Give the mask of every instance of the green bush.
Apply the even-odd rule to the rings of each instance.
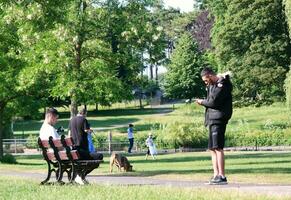
[[[28,142],[26,143],[26,147],[30,149],[34,149],[38,148],[38,144],[37,139],[38,141],[38,136],[36,136],[32,134],[30,134],[27,138]]]
[[[14,156],[10,154],[5,154],[0,161],[2,163],[13,164],[17,164],[17,162]]]
[[[92,135],[93,143],[95,148],[99,148],[102,147],[102,143],[106,142],[108,138],[109,137],[105,134],[99,133],[94,134]]]
[[[162,145],[160,146],[171,148],[187,147],[190,148],[203,148],[207,146],[208,138],[207,130],[205,128],[202,122],[183,123],[179,122],[172,122],[174,123],[170,123],[163,125],[159,131],[158,137],[157,138],[157,142]]]
[[[258,130],[250,132],[240,133],[231,133],[226,135],[226,146],[232,147],[235,146],[256,146],[254,145],[263,146],[271,146],[282,145],[286,145],[290,144],[289,140],[290,136],[283,131],[281,130],[275,129],[277,130]]]

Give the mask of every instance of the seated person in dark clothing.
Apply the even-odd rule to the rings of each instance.
[[[81,159],[86,160],[102,160],[103,158],[103,154],[94,152],[90,153],[88,145],[88,131],[90,131],[90,127],[86,118],[87,111],[85,109],[81,109],[78,114],[78,115],[74,117],[70,120],[69,127],[69,134],[72,138],[74,142],[75,146],[74,148],[79,152]]]
[[[69,123],[69,134],[72,138],[74,142],[74,149],[77,150],[82,160],[103,160],[103,154],[95,152],[90,153],[88,145],[88,140],[87,135],[88,137],[88,131],[90,131],[90,128],[88,122],[86,118],[87,110],[83,109],[79,111],[78,115],[72,118]],[[78,176],[74,179],[77,183],[82,185],[89,182],[85,179],[82,179],[80,175],[76,175]],[[95,169],[95,166],[92,166],[92,168],[88,168],[86,172],[84,173],[88,174]]]

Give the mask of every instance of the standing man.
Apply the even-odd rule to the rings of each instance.
[[[128,153],[131,153],[132,148],[134,143],[133,128],[133,124],[129,124],[129,127],[127,131],[128,135],[129,144]]]
[[[226,126],[228,122],[232,115],[232,84],[229,75],[222,76],[218,76],[211,68],[207,67],[202,70],[201,75],[202,79],[207,87],[207,99],[196,99],[196,103],[205,107],[206,108],[205,117],[205,126],[207,126],[209,130],[209,140],[208,147],[211,153],[213,169],[214,173],[210,181],[210,184],[227,184],[227,180],[225,176],[225,172],[224,151],[223,151],[225,140],[225,136]]]
[[[60,137],[57,131],[54,127],[54,126],[57,122],[59,114],[57,110],[54,108],[49,108],[46,110],[45,119],[40,130],[40,135],[38,136],[42,139],[40,140],[48,140],[51,135],[54,139],[55,139]]]

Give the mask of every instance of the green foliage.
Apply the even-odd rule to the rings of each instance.
[[[286,77],[285,83],[286,99],[287,107],[290,113],[291,111],[291,72],[289,68],[289,72]],[[291,1],[289,0],[284,0],[285,10],[287,20],[289,31],[289,35],[291,38]]]
[[[161,126],[157,139],[158,142],[163,146],[172,148],[172,147],[176,148],[181,147],[190,147],[195,148],[206,147],[208,141],[207,136],[208,138],[207,132],[203,124],[204,123],[198,122],[188,123],[176,122],[172,122],[174,123],[169,123]]]
[[[12,164],[17,164],[17,162],[14,156],[10,154],[5,154],[0,160],[1,163]]]
[[[26,138],[29,142],[26,143],[26,147],[30,149],[37,149],[38,147],[38,146],[37,139],[38,141],[38,136],[36,136],[31,134]]]
[[[168,97],[177,98],[190,98],[197,97],[201,96],[204,92],[203,87],[204,89],[203,83],[200,76],[200,73],[203,67],[203,60],[201,52],[199,52],[197,43],[193,39],[189,33],[184,33],[179,40],[176,48],[173,53],[170,64],[168,68],[168,71],[165,78],[165,92]]]
[[[290,53],[290,44],[281,1],[273,0],[249,0],[245,1],[235,0],[228,0],[214,1],[210,0],[208,5],[212,8],[215,19],[215,24],[212,31],[213,45],[215,49],[215,54],[220,70],[232,70],[234,75],[233,79],[234,85],[234,95],[237,99],[248,98],[260,100],[272,99],[274,97],[282,97],[284,93],[283,86],[285,75],[288,69]]]

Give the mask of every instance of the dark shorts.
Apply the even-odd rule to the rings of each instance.
[[[209,135],[208,148],[211,149],[223,149],[224,147],[225,142],[225,138],[226,124],[211,124],[213,125],[209,125]]]

